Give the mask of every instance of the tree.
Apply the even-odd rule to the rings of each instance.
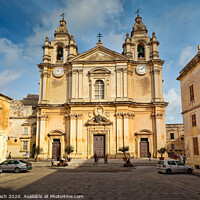
[[[120,146],[119,151],[123,152],[125,159],[127,159],[126,154],[127,151],[129,151],[129,146],[123,147],[125,146],[121,147]]]
[[[68,144],[65,148],[65,152],[68,154],[72,153],[74,151],[73,146],[69,145]]]
[[[38,160],[38,155],[44,150],[38,146],[34,147],[36,148],[33,148],[33,155],[35,156],[36,160],[37,162]]]
[[[163,155],[166,151],[166,148],[160,148],[158,151],[158,153],[161,155],[161,159]]]

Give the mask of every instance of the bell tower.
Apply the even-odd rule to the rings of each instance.
[[[149,143],[153,142],[152,148],[148,150],[152,152],[155,158],[157,155],[157,150],[165,147],[165,108],[167,105],[163,98],[163,89],[162,70],[162,66],[164,61],[159,58],[158,46],[159,44],[155,35],[155,32],[152,33],[152,38],[147,35],[148,31],[145,25],[143,24],[141,15],[140,17],[138,9],[133,28],[132,26],[131,36],[127,33],[125,41],[123,45],[123,54],[129,57],[128,75],[128,97],[134,102],[136,102],[136,106],[138,110],[142,111],[143,108],[150,111],[151,113],[149,117],[152,128],[152,138],[147,140]],[[136,133],[138,138],[138,147],[140,144],[145,139],[140,133]],[[138,117],[136,125],[140,123],[146,119]],[[137,115],[135,115],[135,120],[137,117]],[[142,112],[140,114],[142,117]]]
[[[132,29],[131,33],[131,37],[129,37],[129,33],[127,33],[125,41],[123,45],[123,54],[129,57],[129,58],[132,62],[132,65],[134,65],[136,74],[140,75],[140,80],[144,79],[147,75],[150,79],[151,85],[150,91],[151,95],[151,102],[158,101],[163,101],[162,82],[162,66],[164,62],[163,60],[159,59],[159,55],[158,48],[159,42],[158,42],[154,32],[152,33],[152,37],[147,36],[148,31],[142,21],[142,17],[140,17],[138,13],[135,19],[135,23]]]
[[[64,103],[68,100],[69,96],[69,92],[66,87],[70,84],[69,79],[65,79],[67,71],[69,70],[65,65],[66,62],[68,62],[78,55],[78,49],[76,44],[74,40],[74,36],[69,34],[68,30],[66,26],[66,22],[64,18],[64,14],[61,14],[62,18],[59,25],[54,34],[55,38],[51,41],[49,41],[49,37],[46,36],[45,44],[43,46],[43,62],[38,65],[40,69],[40,88],[39,103],[42,104],[50,103],[54,103],[59,100],[60,102]]]

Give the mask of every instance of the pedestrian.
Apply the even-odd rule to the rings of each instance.
[[[51,165],[53,168],[54,164],[54,159],[52,157],[51,161]]]
[[[25,159],[28,159],[29,157],[29,153],[27,151],[25,154]]]
[[[148,153],[149,161],[151,161],[151,153],[150,152]]]
[[[104,163],[107,164],[108,164],[108,155],[106,155],[104,159]]]
[[[69,163],[70,161],[70,154],[68,154],[67,159]]]
[[[98,158],[96,153],[95,152],[94,158],[94,162],[97,163],[98,163]]]
[[[59,166],[61,158],[60,157],[59,155],[57,158],[57,166]]]
[[[180,157],[180,161],[183,162],[183,154],[181,153],[182,154],[178,157]]]
[[[183,158],[183,164],[186,164],[186,157],[184,153]]]
[[[11,152],[9,152],[8,160],[9,159],[11,159]]]

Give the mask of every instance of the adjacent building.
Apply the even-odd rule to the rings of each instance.
[[[200,89],[200,83],[199,79],[200,75],[200,44],[198,47],[198,52],[194,57],[180,72],[180,74],[177,80],[180,80],[181,89],[182,109],[183,120],[184,128],[185,148],[187,163],[193,166],[194,167],[199,168],[200,166],[200,92],[199,87]]]
[[[183,154],[185,153],[184,148],[184,133],[183,124],[166,124],[166,147],[167,151],[169,154],[172,153]]]
[[[11,156],[15,158],[20,158],[25,157],[25,153],[28,152],[30,157],[31,155],[32,157],[33,148],[35,148],[36,134],[36,128],[37,116],[36,107],[38,103],[38,95],[28,94],[27,97],[22,100],[13,100],[10,107],[9,129],[8,138],[8,153],[12,152],[11,153]]]
[[[128,32],[123,46],[123,54],[119,53],[104,47],[100,39],[95,47],[83,53],[79,54],[77,45],[74,40],[74,36],[69,34],[64,18],[60,21],[60,25],[56,30],[52,42],[47,35],[44,47],[43,62],[38,65],[40,72],[40,85],[39,100],[37,116],[37,128],[36,145],[44,150],[40,155],[41,158],[56,158],[64,155],[66,146],[71,145],[74,149],[72,156],[78,158],[91,158],[95,153],[100,157],[104,157],[107,153],[110,158],[122,157],[122,152],[118,151],[120,147],[129,146],[130,155],[139,158],[147,157],[150,151],[153,157],[157,157],[157,150],[165,146],[166,139],[165,116],[165,108],[168,104],[163,100],[162,67],[164,61],[159,58],[158,46],[159,44],[153,31],[152,38],[148,36],[146,26],[142,23],[142,18],[138,15],[136,18],[130,36]]]
[[[10,105],[12,99],[9,97],[1,93],[0,94],[0,162],[6,159],[7,149],[8,130],[9,121]]]

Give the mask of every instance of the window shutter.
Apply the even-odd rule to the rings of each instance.
[[[198,142],[198,137],[194,137],[193,139],[193,143],[194,155],[199,155]]]

